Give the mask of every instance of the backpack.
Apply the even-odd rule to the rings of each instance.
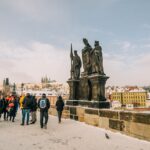
[[[41,99],[39,105],[40,108],[43,109],[47,107],[47,100],[45,99]]]

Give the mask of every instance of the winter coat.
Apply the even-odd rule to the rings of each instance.
[[[48,111],[48,110],[50,107],[50,102],[48,98],[40,98],[38,102],[38,107],[40,110],[41,111]],[[40,108],[40,101],[42,100],[45,99],[46,101],[46,108]]]
[[[32,98],[32,106],[31,111],[36,111],[37,109],[37,100],[34,95]]]
[[[63,100],[59,99],[56,101],[56,107],[57,111],[63,111],[64,105],[64,104]]]
[[[0,114],[3,113],[4,105],[4,100],[2,99],[0,99]]]
[[[24,99],[22,105],[23,103],[23,109],[31,109],[33,104],[32,101],[32,100],[31,96],[26,96]]]
[[[23,109],[23,103],[25,96],[21,96],[19,102],[20,108]]]

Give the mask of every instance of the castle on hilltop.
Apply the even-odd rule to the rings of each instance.
[[[55,80],[52,80],[46,76],[41,78],[41,82],[42,84],[46,84],[56,82]]]

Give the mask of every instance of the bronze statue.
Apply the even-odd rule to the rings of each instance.
[[[81,60],[78,54],[77,55],[77,50],[74,51],[74,55],[73,56],[72,49],[72,45],[71,47],[71,51],[70,55],[71,59],[71,79],[79,79],[80,75],[81,64]]]
[[[90,54],[92,50],[92,48],[88,42],[89,41],[85,38],[83,38],[83,42],[85,45],[85,46],[82,50],[82,55],[83,65],[84,71],[86,74],[90,74],[91,72],[91,59],[90,61],[91,57]]]
[[[92,62],[91,61],[92,64],[92,73],[98,73],[102,75],[104,75],[103,63],[102,48],[99,44],[99,41],[95,41],[95,48],[91,51],[91,55],[92,59],[91,58]]]

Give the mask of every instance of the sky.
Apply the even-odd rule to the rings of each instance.
[[[84,46],[82,39],[87,38],[91,46],[94,47],[94,41],[97,39],[102,47],[105,74],[110,77],[107,82],[107,85],[116,85],[120,86],[129,85],[137,85],[139,86],[150,85],[150,8],[149,10],[150,0],[74,0],[0,0],[0,81],[9,76],[11,82],[15,82],[19,83],[26,82],[40,82],[41,77],[46,75],[52,79],[56,80],[59,82],[65,83],[70,77],[70,46],[72,42],[73,50],[78,50],[79,55],[81,56],[81,51]]]

